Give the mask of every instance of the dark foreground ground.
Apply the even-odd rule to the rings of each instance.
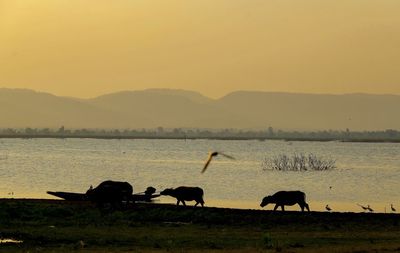
[[[75,251],[88,252],[359,252],[400,252],[400,215],[396,214],[349,213],[295,212],[279,212],[217,208],[185,207],[162,204],[140,204],[119,210],[98,209],[88,202],[69,202],[61,200],[0,199],[0,237],[17,239],[24,242],[18,244],[4,243],[0,245],[0,252],[71,252]]]

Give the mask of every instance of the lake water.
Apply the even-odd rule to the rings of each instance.
[[[303,190],[307,195],[307,199],[312,210],[323,210],[327,203],[336,211],[363,211],[356,204],[370,205],[377,212],[389,212],[391,203],[400,210],[400,143],[367,143],[267,141],[177,140],[111,140],[89,139],[0,139],[0,198],[54,198],[45,191],[60,191],[85,192],[91,184],[95,186],[107,179],[127,181],[132,184],[136,193],[144,191],[150,185],[160,190],[182,185],[203,187],[205,194],[204,198],[207,206],[259,209],[260,200],[266,195],[271,194],[279,190]],[[336,169],[329,171],[284,172],[263,170],[261,164],[264,158],[278,155],[284,153],[289,155],[296,153],[313,153],[318,156],[336,160]],[[200,172],[210,150],[222,151],[235,157],[236,161],[222,157],[215,157],[204,175]],[[175,202],[171,197],[161,196],[158,201],[163,202]],[[296,205],[288,210],[299,210]],[[266,208],[271,209],[273,204]]]

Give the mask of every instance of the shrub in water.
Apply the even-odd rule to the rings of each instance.
[[[326,159],[318,157],[315,154],[311,153],[307,155],[294,153],[291,157],[285,154],[281,154],[270,158],[266,157],[262,163],[263,170],[268,170],[291,171],[305,171],[309,170],[320,171],[330,170],[336,168],[335,164],[335,160],[330,159]]]

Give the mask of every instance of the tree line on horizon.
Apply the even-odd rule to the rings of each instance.
[[[63,126],[59,128],[32,128],[28,127],[23,129],[17,128],[0,128],[0,137],[28,137],[32,138],[47,137],[67,137],[120,138],[163,138],[186,139],[208,138],[213,139],[277,139],[300,140],[338,140],[383,141],[400,141],[400,131],[391,129],[376,131],[365,131],[335,130],[303,131],[295,131],[275,129],[271,127],[261,130],[231,129],[197,129],[175,128],[165,128],[161,127],[150,129],[90,129],[86,128],[78,129],[68,129]]]

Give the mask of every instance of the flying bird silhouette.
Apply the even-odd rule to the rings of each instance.
[[[393,205],[394,204],[391,204],[391,208],[392,212],[396,212],[396,210]]]
[[[227,158],[234,160],[235,158],[229,155],[227,155],[221,152],[210,152],[206,162],[201,172],[202,173],[204,173],[209,165],[211,161],[214,156],[221,155]]]

